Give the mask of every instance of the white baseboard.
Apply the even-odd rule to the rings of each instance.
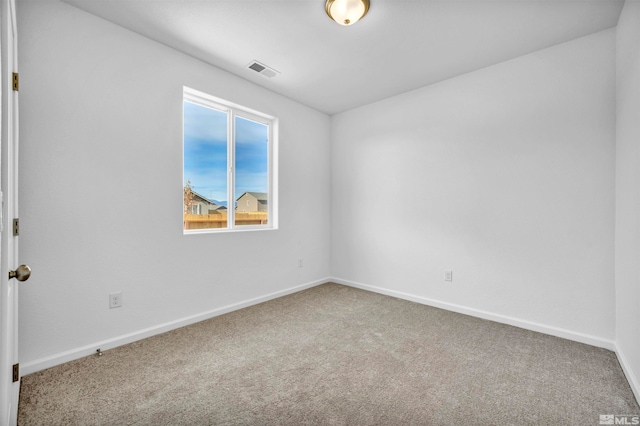
[[[636,401],[640,402],[640,383],[637,378],[634,374],[628,362],[626,357],[622,351],[616,343],[615,351],[623,371],[636,398]]]
[[[514,326],[517,327],[550,335],[615,351],[615,345],[614,341],[601,338],[548,325],[537,323],[503,315],[440,301],[411,294],[387,289],[333,277],[332,282],[406,300],[455,312]]]
[[[314,287],[331,281],[330,277],[314,281],[290,288],[212,310],[145,329],[107,340],[101,341],[26,363],[20,365],[20,371],[23,376],[87,356],[94,354],[98,348],[103,351],[117,347],[205,320],[234,311]]]
[[[617,348],[613,341],[568,330],[466,307],[410,294],[333,277],[328,277],[322,279],[219,308],[131,333],[111,339],[101,341],[36,360],[21,364],[21,375],[26,375],[87,356],[95,354],[97,349],[107,350],[208,319],[313,287],[329,282],[334,282],[340,284],[447,310],[551,335],[615,351],[626,374],[638,400],[638,382],[631,372],[624,356]]]

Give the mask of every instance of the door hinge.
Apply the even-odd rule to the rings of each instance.
[[[19,372],[19,363],[17,363],[13,365],[13,382],[15,382],[19,381],[20,377]]]
[[[14,72],[13,74],[12,72],[12,87],[14,91],[19,91],[19,74]]]
[[[15,218],[14,220],[13,218],[13,236],[19,236],[20,227],[19,218]]]

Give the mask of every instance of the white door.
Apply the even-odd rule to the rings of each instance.
[[[1,99],[1,139],[0,196],[2,203],[0,226],[0,409],[0,425],[15,425],[17,420],[17,407],[19,392],[19,370],[13,367],[18,363],[18,290],[19,282],[27,279],[30,273],[28,267],[18,266],[18,231],[14,229],[14,219],[18,219],[18,88],[13,74],[17,72],[17,35],[15,5],[15,0],[1,0],[0,21],[1,77],[0,85]]]

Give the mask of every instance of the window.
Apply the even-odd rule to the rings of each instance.
[[[217,230],[277,229],[277,200],[276,167],[277,119],[185,87],[183,94],[183,183],[184,189],[183,212],[183,228],[185,233],[211,232]]]

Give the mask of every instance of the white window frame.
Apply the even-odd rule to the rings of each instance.
[[[278,118],[263,113],[225,100],[191,88],[183,86],[183,100],[227,113],[227,204],[227,228],[214,228],[187,230],[182,229],[184,234],[193,234],[252,231],[261,230],[274,230],[278,228]],[[268,147],[267,174],[268,184],[267,191],[268,195],[267,224],[259,225],[235,225],[235,206],[236,200],[241,194],[235,194],[235,120],[236,116],[245,119],[263,124],[268,127]],[[184,180],[184,122],[183,124],[183,182]]]

